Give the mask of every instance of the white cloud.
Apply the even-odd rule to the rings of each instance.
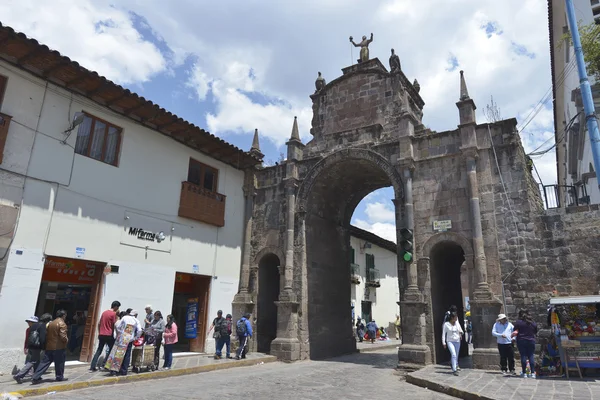
[[[209,130],[214,134],[219,134],[230,132],[244,134],[259,129],[260,136],[271,140],[280,147],[290,137],[294,116],[298,117],[299,125],[305,129],[310,126],[311,110],[307,108],[299,108],[283,102],[275,103],[261,104],[254,102],[245,94],[235,88],[226,86],[224,82],[220,81],[212,83],[212,92],[217,102],[216,113],[207,115],[207,122]]]
[[[374,202],[372,203],[367,203],[365,213],[369,219],[370,222],[378,223],[393,222],[395,221],[395,210],[386,204],[379,202]]]
[[[392,241],[396,244],[396,229],[395,224],[377,222],[375,223],[371,223],[360,219],[356,219],[353,223],[353,225],[370,232],[385,239]]]
[[[87,68],[121,84],[138,83],[150,80],[152,76],[166,69],[167,61],[158,48],[152,43],[145,40],[135,27],[130,14],[102,2],[59,0],[48,2],[42,2],[30,0],[6,0],[0,3],[0,13],[3,23],[59,51]]]
[[[477,2],[458,0],[416,2],[409,0],[375,0],[369,3],[334,0],[307,0],[301,3],[266,0],[259,2],[214,2],[206,0],[180,0],[169,2],[154,0],[131,0],[111,6],[108,0],[55,1],[48,5],[31,0],[5,0],[0,7],[4,22],[56,48],[86,66],[122,83],[146,81],[158,72],[181,64],[191,55],[195,60],[186,83],[198,101],[206,101],[208,93],[213,92],[216,110],[207,117],[212,133],[223,135],[230,132],[251,134],[255,128],[276,144],[282,144],[289,136],[293,116],[298,115],[302,137],[308,138],[312,105],[308,95],[312,92],[317,70],[329,81],[338,77],[351,60],[349,36],[376,35],[369,52],[386,64],[390,48],[395,48],[401,59],[403,70],[410,80],[418,78],[425,103],[424,123],[436,131],[454,129],[458,122],[458,113],[454,104],[458,98],[458,71],[448,71],[448,53],[456,57],[457,68],[465,71],[470,95],[478,105],[478,120],[485,121],[482,110],[492,94],[501,109],[503,117],[525,116],[551,86],[546,2],[539,0],[482,0]],[[131,21],[131,11],[144,18],[152,31],[172,53],[165,57],[153,44],[143,39]],[[540,113],[531,125],[536,132],[546,126],[550,114]],[[112,21],[97,28],[100,21]],[[354,48],[352,60],[358,56]]]
[[[194,64],[190,71],[190,75],[188,81],[186,82],[186,86],[191,88],[195,91],[197,99],[201,101],[205,100],[208,92],[210,88],[212,81],[205,72],[203,72],[201,68],[198,64]]]

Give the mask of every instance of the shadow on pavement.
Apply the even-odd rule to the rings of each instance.
[[[397,351],[394,349],[389,349],[385,352],[378,352],[358,353],[341,356],[329,359],[320,360],[326,362],[330,362],[349,363],[368,366],[379,369],[395,369],[398,363]]]

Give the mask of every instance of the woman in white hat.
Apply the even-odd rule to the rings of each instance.
[[[514,340],[513,335],[514,328],[513,324],[509,322],[505,314],[499,314],[495,324],[494,325],[491,334],[497,338],[497,343],[500,356],[500,361],[502,374],[506,375],[509,370],[511,375],[516,375],[515,368],[513,345]]]

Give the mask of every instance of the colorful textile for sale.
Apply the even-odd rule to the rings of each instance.
[[[118,372],[119,371],[123,362],[127,348],[130,343],[133,339],[134,341],[136,326],[128,323],[122,333],[118,334],[116,341],[107,360],[105,367],[108,370]]]

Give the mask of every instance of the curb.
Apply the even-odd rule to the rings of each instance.
[[[383,350],[392,348],[396,348],[400,345],[397,343],[389,343],[391,344],[383,345],[379,345],[371,347],[361,349],[357,349],[357,353],[363,353],[374,352],[379,350]]]
[[[417,377],[411,374],[406,374],[406,382],[414,385],[441,393],[458,398],[466,400],[496,400],[489,397],[448,386],[436,383],[423,378]]]
[[[107,377],[102,379],[53,385],[41,388],[24,389],[10,392],[10,394],[24,397],[44,395],[50,392],[63,392],[94,387],[133,382],[165,378],[221,370],[255,365],[258,363],[268,363],[277,361],[277,358],[273,356],[265,356],[258,358],[239,360],[223,363],[217,363],[187,368],[123,376]]]

